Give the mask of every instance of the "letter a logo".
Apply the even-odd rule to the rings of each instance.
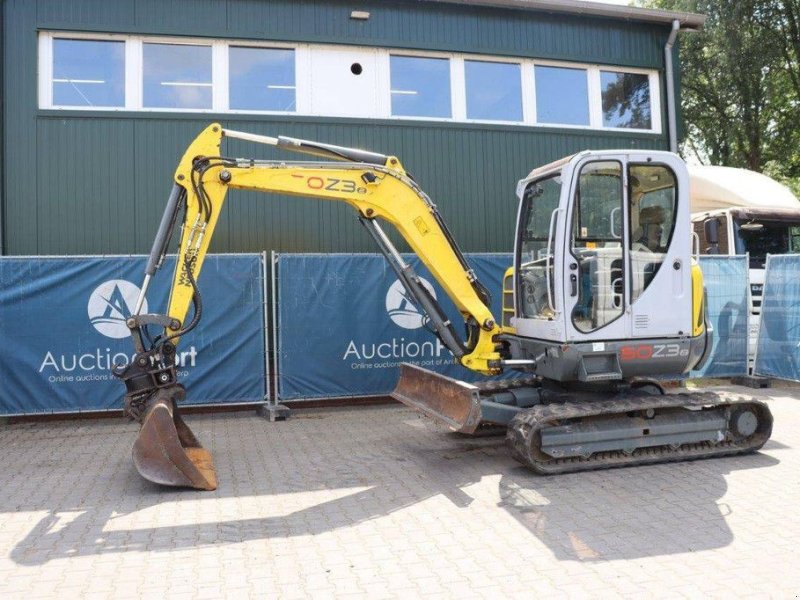
[[[427,322],[427,318],[414,304],[400,280],[396,280],[389,288],[386,295],[385,304],[388,315],[395,324],[406,329],[417,329],[423,326]],[[423,285],[431,294],[435,298],[437,298],[433,287],[425,278],[420,278]]]
[[[97,331],[107,337],[119,339],[130,336],[130,331],[125,322],[130,315],[140,291],[137,286],[125,280],[111,280],[103,283],[94,290],[89,299],[87,310],[90,321]],[[146,313],[148,309],[146,299],[142,309]]]

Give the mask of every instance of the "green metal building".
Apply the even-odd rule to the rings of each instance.
[[[192,138],[213,120],[228,128],[270,135],[284,135],[370,149],[398,156],[436,203],[465,251],[511,251],[516,207],[515,184],[535,166],[587,148],[671,148],[679,118],[670,101],[678,92],[677,46],[672,46],[679,30],[702,28],[702,16],[566,0],[125,0],[0,0],[2,24],[2,146],[0,157],[0,254],[17,255],[124,254],[148,252],[168,193],[176,162]],[[346,205],[233,191],[229,196],[211,251],[353,252],[373,251],[372,244]],[[277,158],[272,150],[228,140],[226,155]]]

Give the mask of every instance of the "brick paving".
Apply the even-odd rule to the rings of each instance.
[[[800,598],[800,389],[735,390],[767,398],[776,419],[773,437],[760,453],[749,456],[549,477],[533,476],[510,459],[501,438],[466,438],[445,432],[405,408],[395,406],[301,411],[285,423],[269,423],[250,412],[187,417],[189,424],[215,456],[221,487],[214,493],[162,489],[139,478],[128,457],[137,426],[121,420],[13,424],[0,427],[0,598],[297,598],[379,598],[690,597]]]

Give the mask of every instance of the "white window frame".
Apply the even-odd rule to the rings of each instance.
[[[224,83],[219,86],[224,88],[224,106],[218,111],[232,114],[275,115],[296,114],[311,114],[311,57],[310,46],[306,44],[293,44],[277,42],[266,42],[246,40],[231,40],[219,42],[225,47],[224,70],[220,74]],[[230,109],[229,102],[230,83],[229,78],[229,47],[243,47],[271,49],[293,50],[295,62],[295,111],[254,110]],[[301,80],[301,73],[305,75]]]
[[[315,52],[364,48],[356,46],[245,40],[228,40],[147,35],[143,36],[98,33],[41,31],[38,38],[39,60],[38,96],[40,109],[62,111],[211,113],[254,115],[332,116],[314,113],[312,106],[312,57]],[[496,125],[500,126],[598,131],[661,135],[664,131],[662,120],[661,78],[658,70],[624,66],[535,59],[505,56],[370,47],[369,51],[377,54],[377,66],[375,98],[371,112],[357,117],[401,121],[420,121]],[[125,107],[69,106],[54,105],[52,90],[53,40],[58,38],[121,41],[125,42]],[[206,109],[144,107],[142,95],[143,77],[143,43],[155,43],[212,46],[212,108]],[[295,111],[268,111],[229,109],[229,50],[231,46],[293,50],[295,61]],[[412,57],[448,59],[450,69],[451,117],[404,116],[391,114],[390,59],[391,55]],[[520,65],[523,120],[519,121],[467,119],[465,64],[467,60]],[[542,123],[537,121],[535,70],[536,65],[586,70],[589,111],[589,125]],[[650,88],[651,128],[647,129],[603,126],[602,110],[601,71],[608,71],[647,75]]]
[[[382,51],[386,53],[387,82],[391,82],[391,73],[390,60],[391,56],[424,58],[447,59],[449,63],[451,104],[451,117],[416,116],[396,115],[391,114],[391,89],[387,90],[389,101],[387,118],[393,120],[429,121],[438,122],[464,122],[466,110],[464,100],[456,98],[454,86],[458,80],[462,83],[461,89],[463,90],[463,61],[459,67],[455,62],[459,55],[448,53],[408,50],[400,50],[389,49]],[[455,118],[460,114],[463,118]]]
[[[621,67],[605,65],[597,66],[596,81],[598,96],[598,124],[599,128],[610,131],[630,131],[637,132],[662,133],[661,122],[661,105],[659,79],[658,73],[652,70],[630,67]],[[650,94],[651,124],[651,129],[630,128],[622,127],[608,127],[603,125],[602,106],[602,94],[601,71],[612,72],[647,75]]]
[[[139,104],[129,109],[144,112],[166,112],[197,113],[220,112],[223,108],[216,106],[217,95],[214,91],[220,86],[220,82],[217,78],[219,74],[217,68],[215,53],[215,48],[218,42],[210,39],[201,40],[161,36],[139,36],[135,37],[139,42],[139,61],[138,69],[132,72],[129,76],[137,80],[140,87]],[[211,76],[212,104],[211,109],[199,108],[191,108],[151,107],[144,106],[143,99],[143,81],[144,77],[143,64],[143,48],[145,43],[169,45],[202,46],[211,48]]]
[[[526,117],[526,98],[535,98],[535,96],[526,93],[526,81],[524,73],[526,60],[517,58],[468,54],[462,54],[460,56],[463,65],[466,61],[481,62],[489,62],[505,64],[512,64],[520,67],[520,74],[522,113],[522,120],[501,120],[471,119],[467,117],[466,108],[467,104],[466,81],[466,69],[465,64],[462,70],[464,76],[460,90],[463,97],[464,113],[463,121],[469,123],[481,123],[503,125],[522,125],[526,124],[535,125],[535,120],[528,121]],[[535,115],[535,101],[533,109]]]
[[[536,122],[535,126],[564,129],[577,129],[581,130],[592,129],[602,129],[602,112],[601,99],[599,95],[599,70],[595,78],[592,71],[593,65],[581,63],[569,63],[561,61],[536,60],[530,62],[531,76],[535,84],[535,70],[536,66],[582,70],[586,72],[587,82],[587,104],[589,121],[588,125],[551,122]],[[536,106],[536,97],[534,97],[534,109]],[[596,101],[592,100],[596,97]]]
[[[128,69],[128,36],[113,34],[96,34],[80,33],[48,34],[41,33],[38,39],[39,61],[39,72],[38,91],[40,108],[54,108],[53,101],[53,39],[69,39],[93,41],[116,41],[125,43],[125,60],[124,64],[125,90],[125,102],[127,106],[129,92]],[[108,106],[66,106],[58,107],[66,110],[115,111],[128,110],[124,107]]]

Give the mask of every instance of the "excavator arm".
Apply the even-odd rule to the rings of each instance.
[[[201,133],[188,148],[174,175],[179,196],[185,195],[184,217],[178,261],[167,314],[173,319],[183,322],[195,292],[194,282],[198,277],[228,189],[241,189],[345,202],[356,210],[359,218],[406,287],[411,297],[427,315],[433,328],[444,344],[465,367],[487,374],[496,373],[500,368],[500,356],[493,340],[501,331],[488,306],[489,294],[478,281],[449,233],[434,204],[405,171],[396,157],[287,138],[273,138],[226,130],[215,124]],[[399,254],[379,224],[381,220],[393,225],[429,270],[461,313],[470,331],[463,341],[436,301],[420,283],[419,278]],[[264,143],[293,151],[338,158],[347,162],[281,162],[220,158],[220,143],[224,136]],[[167,244],[157,239],[159,258]],[[166,214],[165,218],[174,221],[175,215]]]
[[[175,369],[176,346],[181,338],[198,324],[202,313],[202,299],[197,283],[228,189],[241,189],[345,202],[351,205],[417,306],[427,315],[431,328],[462,365],[479,373],[499,374],[504,362],[497,336],[503,332],[490,311],[489,292],[479,283],[441,218],[434,203],[410,177],[396,157],[291,138],[275,138],[223,129],[219,124],[211,124],[191,143],[175,171],[174,184],[148,261],[141,293],[128,323],[137,353],[131,364],[114,368],[114,373],[126,383],[126,412],[143,424],[133,452],[135,465],[146,478],[163,484],[215,489],[216,479],[210,456],[179,417],[176,401],[184,396]],[[410,264],[404,260],[380,225],[380,220],[393,225],[439,283],[461,313],[468,332],[461,336],[432,294],[428,292]],[[140,314],[149,283],[163,262],[174,230],[180,222],[180,245],[166,314]],[[336,160],[309,162],[271,161],[223,157],[219,149],[225,136]],[[161,332],[154,337],[148,329],[160,326]]]

